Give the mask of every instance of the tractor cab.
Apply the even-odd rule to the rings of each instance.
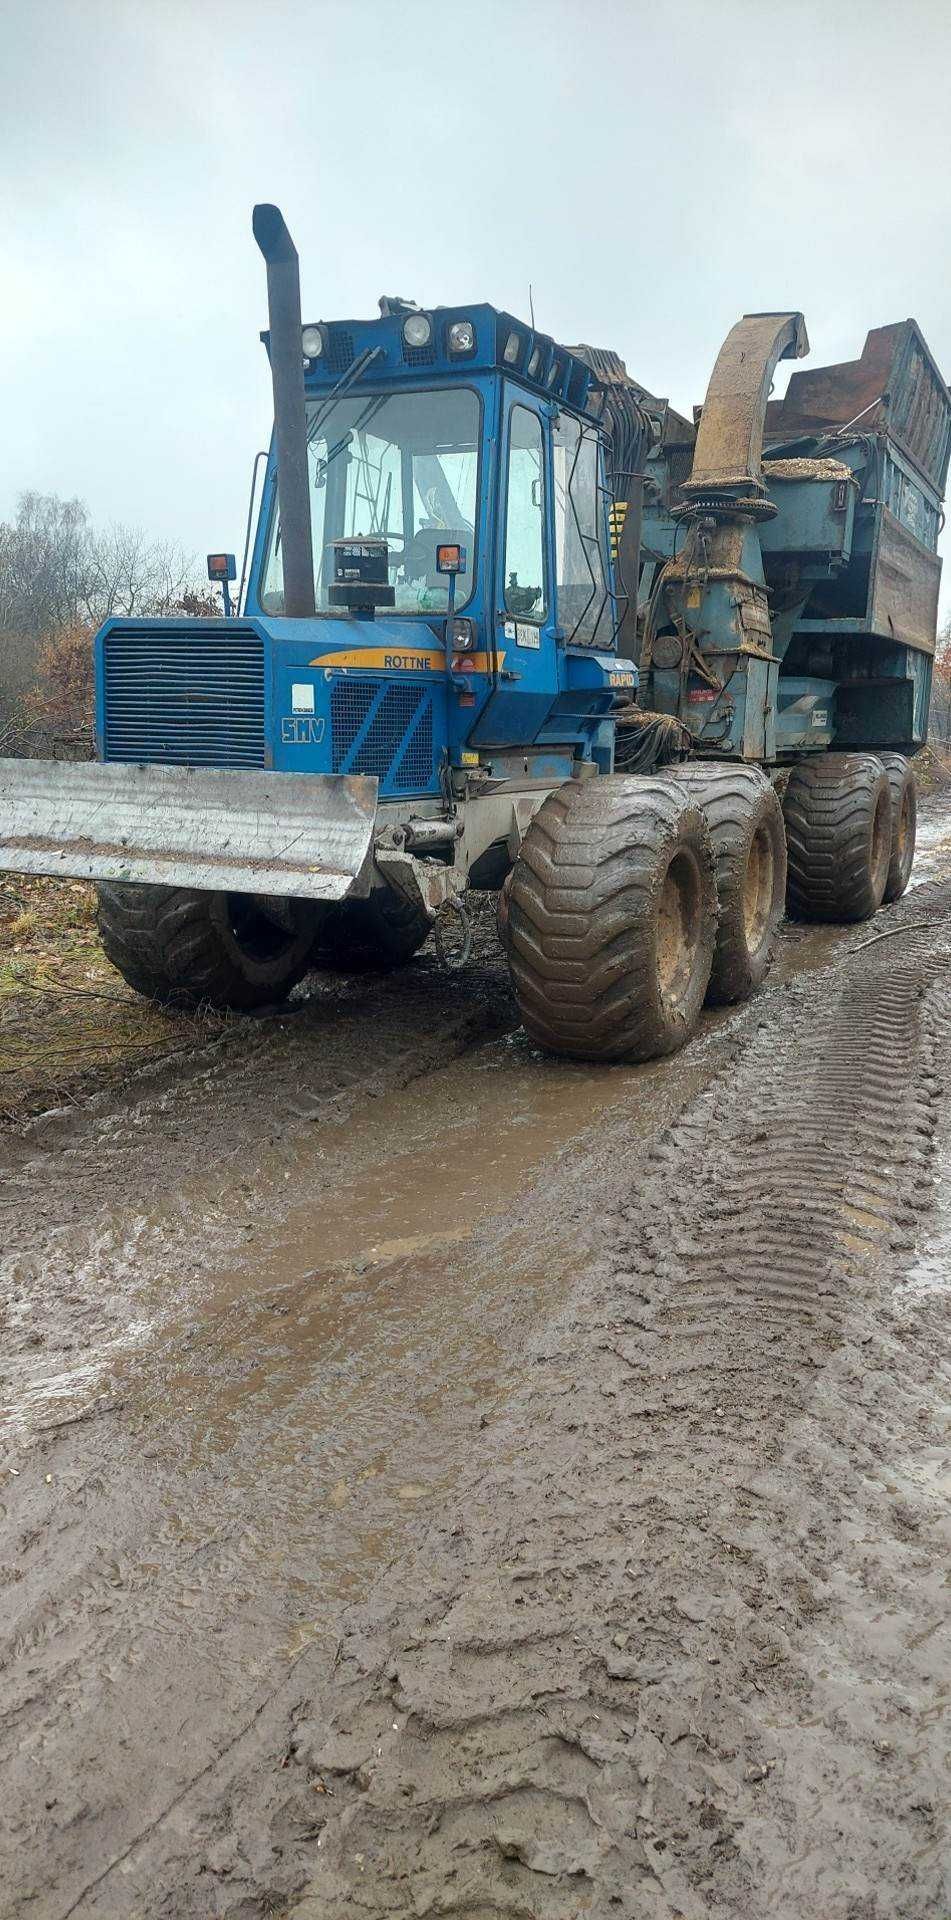
[[[397,740],[396,721],[423,705],[439,707],[423,734],[443,743],[450,765],[483,748],[534,750],[549,758],[556,745],[568,773],[573,758],[595,752],[598,721],[612,706],[618,609],[609,542],[610,522],[602,391],[584,358],[489,305],[422,311],[407,302],[383,299],[379,319],[304,325],[302,335],[314,609],[304,655],[295,661],[288,721],[326,720],[320,743],[313,727],[292,725],[276,744],[277,764],[301,765],[300,746],[332,746],[320,770],[374,772],[391,791],[400,791],[399,770],[385,754]],[[282,625],[282,639],[297,655],[304,638],[301,621],[285,628],[284,552],[275,454],[268,464],[244,612]],[[411,757],[427,789],[438,771],[425,750]],[[306,687],[297,666],[314,676]]]

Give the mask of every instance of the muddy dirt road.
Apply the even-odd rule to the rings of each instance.
[[[659,1067],[593,1070],[541,1061],[519,1034],[496,953],[457,978],[418,963],[400,978],[329,983],[290,1017],[229,1030],[204,1053],[3,1144],[3,1435],[0,1450],[0,1912],[5,1920],[425,1914],[863,1920],[932,1920],[951,1910],[948,1339],[951,1125],[951,805],[941,799],[926,814],[915,889],[868,930],[787,930],[769,990],[744,1009],[710,1019],[688,1053]]]

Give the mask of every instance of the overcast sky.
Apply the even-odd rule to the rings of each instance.
[[[558,337],[615,347],[638,379],[685,411],[701,397],[721,338],[743,310],[803,308],[816,364],[859,354],[868,327],[914,315],[946,375],[951,372],[951,5],[939,0],[547,0],[349,0],[229,0],[4,1],[0,37],[0,248],[5,256],[0,311],[3,388],[0,518],[24,487],[81,496],[98,522],[131,522],[196,552],[241,545],[252,456],[269,433],[270,383],[258,332],[265,321],[264,270],[249,230],[254,200],[279,202],[302,255],[304,320],[375,313],[379,292],[401,293],[429,305],[485,300],[526,315],[531,283],[538,325]]]

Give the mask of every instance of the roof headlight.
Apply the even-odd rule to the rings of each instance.
[[[404,340],[410,348],[423,348],[429,344],[432,336],[432,323],[427,314],[416,312],[408,315],[404,321],[402,330]]]
[[[450,352],[454,354],[471,354],[475,348],[475,330],[473,324],[470,320],[460,320],[451,324],[448,330],[448,343]]]
[[[539,370],[541,355],[540,347],[536,346],[531,353],[526,370],[529,377],[537,377]]]
[[[513,330],[508,334],[503,351],[503,359],[504,363],[511,366],[516,364],[519,358],[521,347],[521,337],[518,332]]]
[[[322,329],[316,325],[307,325],[302,328],[301,342],[303,354],[306,358],[311,359],[319,358],[324,352],[324,341]]]

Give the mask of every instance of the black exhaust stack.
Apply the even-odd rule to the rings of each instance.
[[[261,203],[253,208],[252,224],[254,236],[266,262],[269,321],[269,352],[272,376],[278,495],[280,514],[285,616],[306,618],[315,614],[314,577],[301,335],[302,331],[298,255],[279,208]]]

